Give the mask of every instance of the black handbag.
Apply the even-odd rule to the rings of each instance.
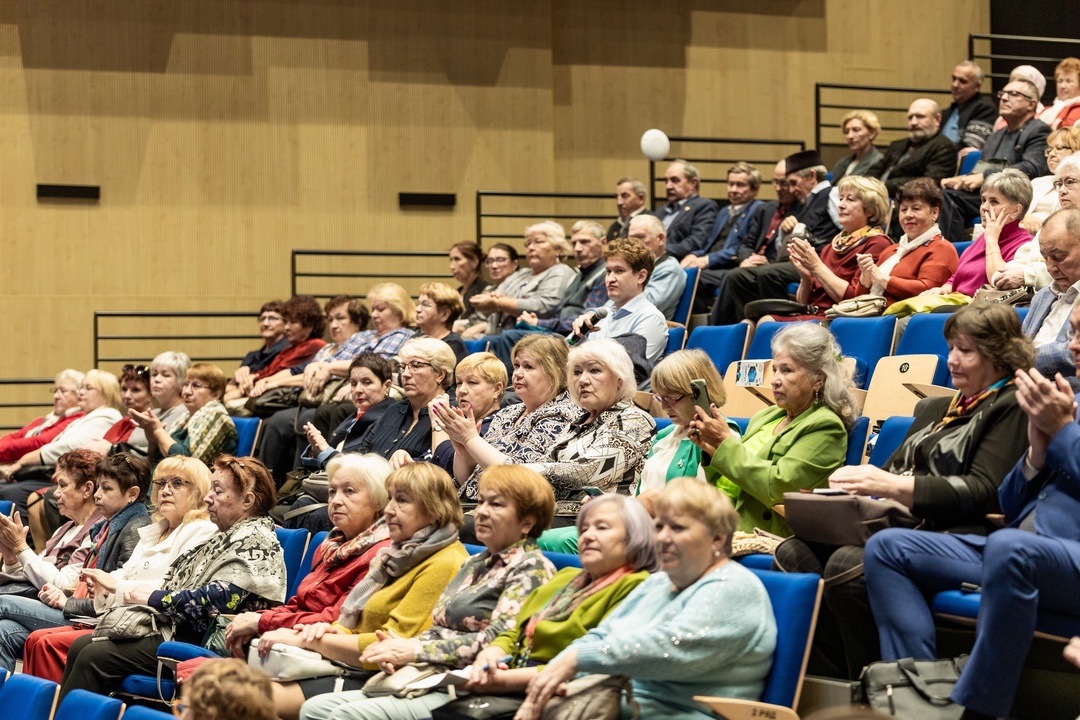
[[[744,306],[744,317],[748,320],[756,320],[766,315],[779,316],[818,315],[818,308],[787,299],[773,298],[767,298],[751,301]]]
[[[965,708],[950,701],[950,695],[968,660],[967,654],[955,658],[932,660],[915,660],[907,658],[896,661],[882,661],[873,663],[862,669],[861,682],[867,704],[885,716],[914,720],[959,720]]]
[[[432,711],[432,720],[512,720],[524,700],[524,696],[518,695],[468,695],[454,700]]]
[[[297,407],[301,388],[286,387],[284,388],[273,388],[254,398],[249,398],[245,406],[248,411],[260,418],[267,418],[282,410],[289,409]]]

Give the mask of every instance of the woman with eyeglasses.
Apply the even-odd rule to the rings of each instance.
[[[490,248],[484,261],[484,265],[492,282],[479,293],[474,293],[470,298],[470,304],[473,297],[490,293],[505,281],[516,275],[526,271],[519,268],[520,258],[517,248],[505,243],[498,243]],[[487,330],[487,313],[473,306],[473,313],[467,318],[470,323],[465,329],[457,331],[465,338],[478,338],[484,336]]]
[[[159,584],[140,583],[124,591],[122,603],[108,609],[98,626],[133,615],[153,618],[153,628],[121,639],[81,636],[72,644],[61,684],[61,697],[77,688],[108,695],[126,675],[156,673],[158,648],[166,636],[177,641],[200,644],[218,617],[269,608],[285,601],[286,570],[281,547],[268,513],[277,499],[273,482],[263,463],[250,458],[239,459],[226,453],[215,460],[209,490],[205,497],[210,519],[219,530],[209,540],[176,558]]]
[[[53,407],[52,412],[31,422],[18,430],[0,437],[0,463],[11,463],[29,452],[38,449],[56,437],[72,422],[84,414],[78,403],[78,388],[83,379],[83,373],[72,369],[65,369],[56,375],[52,389]]]
[[[137,542],[139,529],[150,522],[143,500],[150,475],[147,463],[123,452],[103,459],[98,453],[83,449],[63,455],[57,470],[58,489],[57,500],[61,513],[72,519],[56,532],[39,556],[29,548],[20,522],[4,517],[0,522],[0,550],[3,554],[5,574],[13,581],[4,586],[0,599],[0,665],[12,673],[31,630],[67,625],[66,602],[71,597],[77,614],[93,607],[80,600],[88,597],[84,581],[90,567],[112,571],[128,560]]]
[[[152,484],[149,480],[149,467],[140,461],[131,465],[145,468],[137,498],[131,483],[118,473],[115,482],[100,468],[113,460],[109,458],[99,463],[99,509],[104,513],[126,502],[109,521],[105,544],[122,537],[120,544],[126,551],[114,560],[107,548],[98,553],[98,563],[88,562],[83,570],[83,587],[70,595],[57,588],[41,595],[43,601],[63,611],[63,626],[35,630],[25,642],[23,672],[57,682],[61,680],[69,649],[74,641],[92,630],[71,627],[74,618],[95,616],[122,602],[125,591],[143,583],[159,586],[168,568],[176,558],[208,540],[218,529],[209,519],[204,498],[210,487],[210,472],[202,462],[193,458],[178,456],[164,459],[155,469]],[[129,522],[122,535],[113,527],[124,512],[138,514],[139,523]],[[156,510],[151,518],[145,514],[146,485],[151,486],[150,503]]]
[[[283,313],[284,303],[278,299],[265,303],[261,308],[258,318],[260,335],[263,340],[263,346],[246,354],[229,382],[230,388],[235,387],[246,393],[254,384],[256,373],[269,365],[282,350],[290,345],[285,333],[286,324]]]
[[[128,411],[134,422],[145,431],[149,441],[149,453],[154,463],[164,457],[181,455],[198,458],[208,465],[221,453],[232,453],[236,451],[238,440],[237,432],[225,408],[220,401],[226,386],[225,374],[215,364],[197,363],[187,371],[182,388],[182,397],[184,405],[190,414],[186,421],[170,434],[160,418],[151,412]]]

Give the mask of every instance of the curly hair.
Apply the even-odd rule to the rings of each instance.
[[[298,322],[301,326],[310,328],[308,339],[318,338],[322,336],[325,330],[326,320],[322,309],[314,297],[307,295],[297,295],[289,299],[284,305],[282,314],[287,322]]]
[[[92,483],[96,488],[97,480],[97,466],[103,457],[100,453],[83,448],[79,448],[68,452],[59,457],[56,464],[56,471],[66,473],[75,485],[80,486],[86,483]]]
[[[200,665],[183,686],[183,697],[192,715],[195,720],[274,720],[276,716],[271,698],[272,686],[266,674],[235,658],[211,660]]]

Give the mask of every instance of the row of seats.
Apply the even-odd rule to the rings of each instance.
[[[59,687],[55,682],[25,674],[16,674],[9,677],[6,670],[0,669],[0,705],[9,716],[23,720],[121,720],[172,720],[173,716],[150,708],[125,705],[121,700],[100,695],[83,690],[73,690],[65,697],[63,702],[57,707]]]

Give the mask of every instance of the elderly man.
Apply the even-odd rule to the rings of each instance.
[[[1070,332],[1069,317],[1080,293],[1080,208],[1061,209],[1049,217],[1039,234],[1039,245],[1053,283],[1036,293],[1023,324],[1024,333],[1032,339],[1036,349],[1035,367],[1047,377],[1052,379],[1057,372],[1067,378],[1074,390],[1080,389],[1069,349]]]
[[[619,180],[616,186],[616,201],[618,217],[609,227],[606,234],[606,240],[609,241],[618,237],[627,237],[630,220],[640,214],[647,213],[646,201],[647,193],[645,185],[639,179],[627,177]]]
[[[783,282],[793,269],[787,261],[787,234],[781,230],[787,218],[797,216],[802,210],[802,204],[794,193],[786,173],[786,162],[782,160],[775,165],[772,181],[778,200],[768,202],[759,207],[755,223],[759,231],[738,249],[736,257],[738,266],[724,277],[718,285],[710,315],[710,324],[714,325],[734,323],[743,317],[743,303],[736,294],[726,291],[732,275],[737,275],[740,283],[755,283],[770,272],[767,268],[779,265],[773,272],[784,274],[777,282]]]
[[[1007,168],[1016,168],[1031,178],[1049,174],[1044,153],[1050,126],[1034,118],[1039,97],[1035,84],[1023,78],[1008,83],[998,95],[1000,116],[1005,120],[1006,126],[988,136],[982,151],[982,162],[992,164],[989,168],[969,175],[946,178],[941,183],[944,194],[940,225],[944,236],[952,242],[965,240],[965,228],[968,222],[978,217],[980,201],[979,191],[986,176]]]
[[[666,237],[663,225],[657,216],[645,214],[632,218],[628,232],[628,238],[642,241],[652,252],[655,259],[654,266],[645,289],[645,294],[650,302],[658,308],[668,320],[673,318],[686,285],[686,275],[679,262],[666,252]]]
[[[665,173],[665,188],[668,204],[653,213],[662,221],[666,234],[666,247],[669,254],[679,261],[694,248],[704,244],[712,229],[718,210],[717,202],[699,197],[700,174],[696,167],[683,160],[677,159],[669,165]]]
[[[923,98],[913,101],[907,110],[908,138],[895,141],[889,145],[885,153],[885,170],[881,177],[891,196],[895,196],[900,187],[912,180],[922,177],[928,177],[938,182],[952,174],[956,167],[956,149],[952,142],[940,132],[942,118],[937,103],[932,100]]]
[[[747,240],[757,236],[757,211],[763,202],[756,199],[761,185],[761,174],[752,164],[740,162],[729,168],[727,176],[727,194],[729,205],[719,211],[711,233],[706,242],[683,257],[681,264],[683,268],[698,268],[700,273],[694,312],[707,313],[711,307],[716,290],[729,270],[737,267],[737,251]]]
[[[966,59],[954,68],[951,80],[951,93],[953,102],[942,115],[942,134],[959,147],[981,148],[986,138],[990,133],[997,117],[997,108],[991,99],[980,92],[984,76],[983,70],[975,63]]]

